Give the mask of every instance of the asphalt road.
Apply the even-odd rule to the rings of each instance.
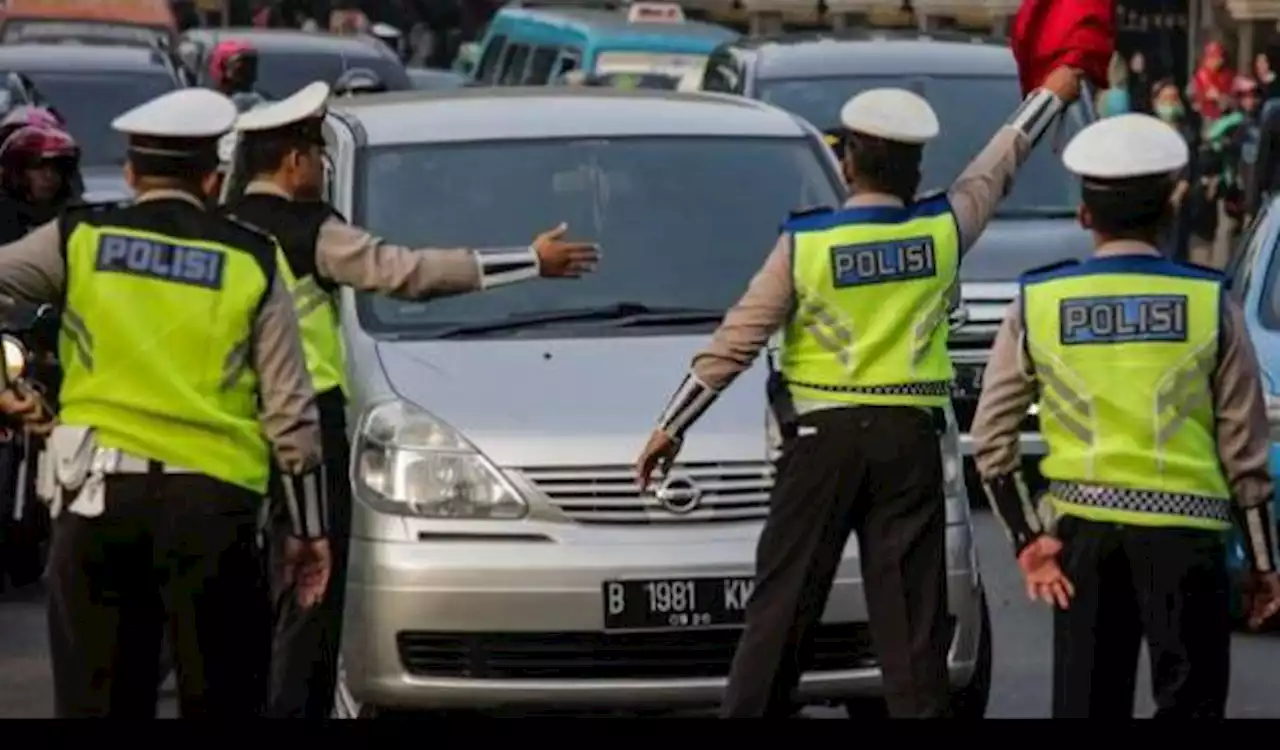
[[[1050,642],[1050,619],[1047,611],[1026,601],[1001,532],[990,515],[982,514],[975,521],[981,563],[994,619],[995,666],[993,690],[988,715],[993,718],[1036,718],[1049,716]],[[0,598],[0,718],[36,718],[52,716],[51,682],[45,631],[43,599],[39,591],[28,591]],[[1274,668],[1280,661],[1280,636],[1236,635],[1233,646],[1233,669],[1229,716],[1243,718],[1280,718],[1280,672]],[[1138,716],[1149,716],[1153,709],[1144,661],[1139,689]],[[840,717],[836,709],[814,709],[806,713],[815,718]],[[174,716],[173,700],[162,702],[161,716]]]

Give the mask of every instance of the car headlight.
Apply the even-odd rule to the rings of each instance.
[[[355,448],[354,481],[366,491],[361,496],[376,509],[388,513],[433,518],[481,519],[513,519],[523,517],[527,511],[527,504],[496,467],[456,430],[424,411],[404,402],[393,401],[370,407],[361,420]]]

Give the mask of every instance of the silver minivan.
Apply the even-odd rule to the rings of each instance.
[[[352,479],[357,500],[347,596],[340,712],[368,717],[396,710],[590,708],[646,709],[714,704],[721,695],[752,585],[754,555],[772,481],[762,363],[744,375],[699,422],[671,474],[654,493],[639,493],[631,465],[666,398],[729,304],[737,298],[775,240],[780,220],[793,208],[839,204],[844,194],[836,163],[815,129],[792,115],[761,103],[721,96],[599,89],[505,88],[381,95],[336,103],[326,126],[332,202],[357,224],[399,243],[438,247],[509,247],[559,221],[603,246],[598,273],[577,282],[542,280],[429,302],[405,302],[344,289],[341,310],[351,374]],[[982,715],[990,682],[990,635],[972,537],[954,419],[943,441],[947,481],[949,595],[952,627],[951,672],[961,713]],[[869,637],[857,544],[849,542],[801,686],[801,699],[875,711],[881,684],[877,655]]]

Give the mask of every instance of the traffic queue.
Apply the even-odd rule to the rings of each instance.
[[[332,201],[326,121],[338,104],[331,84],[319,80],[276,102],[253,94],[253,50],[231,45],[216,57],[222,87],[173,90],[118,116],[111,126],[127,139],[128,202],[78,201],[77,148],[56,111],[31,107],[10,113],[0,163],[17,230],[0,250],[0,293],[13,303],[57,309],[58,384],[37,386],[31,347],[5,337],[0,412],[45,458],[37,489],[54,522],[46,579],[57,717],[154,717],[158,690],[152,666],[171,649],[181,716],[329,718],[342,691],[343,633],[365,610],[346,601],[361,483],[378,470],[414,487],[436,481],[421,461],[404,468],[369,465],[370,412],[349,425],[355,358],[342,326],[352,288],[404,306],[448,297],[521,295],[537,279],[573,279],[559,295],[624,259],[560,214],[536,217],[547,230],[502,245],[455,248],[388,242],[349,220]],[[671,513],[682,513],[671,479],[682,452],[766,349],[768,410],[777,459],[754,562],[754,584],[722,694],[721,717],[791,717],[851,536],[857,534],[865,612],[883,702],[891,718],[960,716],[952,674],[949,476],[942,440],[953,431],[948,317],[959,270],[1027,162],[1087,88],[1103,79],[1110,50],[1080,48],[1073,27],[1107,28],[1110,14],[1082,2],[1056,30],[1023,23],[1016,47],[1023,101],[944,192],[921,194],[922,160],[946,124],[925,97],[901,87],[875,87],[844,102],[833,157],[849,193],[843,204],[801,208],[784,217],[762,265],[684,372],[627,478],[645,495],[657,473]],[[1169,127],[1146,115],[1120,115],[1080,129],[1060,157],[1083,184],[1079,219],[1094,237],[1094,255],[1025,271],[998,334],[973,425],[978,471],[1031,596],[1054,608],[1054,717],[1131,716],[1136,654],[1143,639],[1161,665],[1155,677],[1159,716],[1222,718],[1230,656],[1224,532],[1238,522],[1253,571],[1249,623],[1260,628],[1280,610],[1268,425],[1257,359],[1219,272],[1165,259],[1157,248],[1188,149]],[[619,302],[613,308],[563,309],[533,321],[623,320],[640,327],[703,311]],[[1040,403],[1048,490],[1034,498],[1022,474],[1018,428],[1032,402]],[[644,588],[675,630],[701,626],[697,584]],[[577,194],[640,190],[587,169],[555,173],[554,189]],[[423,420],[398,445],[460,456],[471,446]],[[455,327],[454,334],[520,324],[510,318]],[[445,512],[468,503],[445,496]],[[541,362],[564,354],[546,345]]]

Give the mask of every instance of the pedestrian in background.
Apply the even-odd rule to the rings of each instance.
[[[1142,52],[1137,51],[1129,59],[1126,81],[1131,111],[1151,113],[1151,93],[1152,79],[1147,69],[1146,60]]]
[[[1130,98],[1128,78],[1128,67],[1120,53],[1115,53],[1112,57],[1110,66],[1108,70],[1108,88],[1099,92],[1096,104],[1099,116],[1104,118],[1126,113],[1130,111],[1132,104]]]

